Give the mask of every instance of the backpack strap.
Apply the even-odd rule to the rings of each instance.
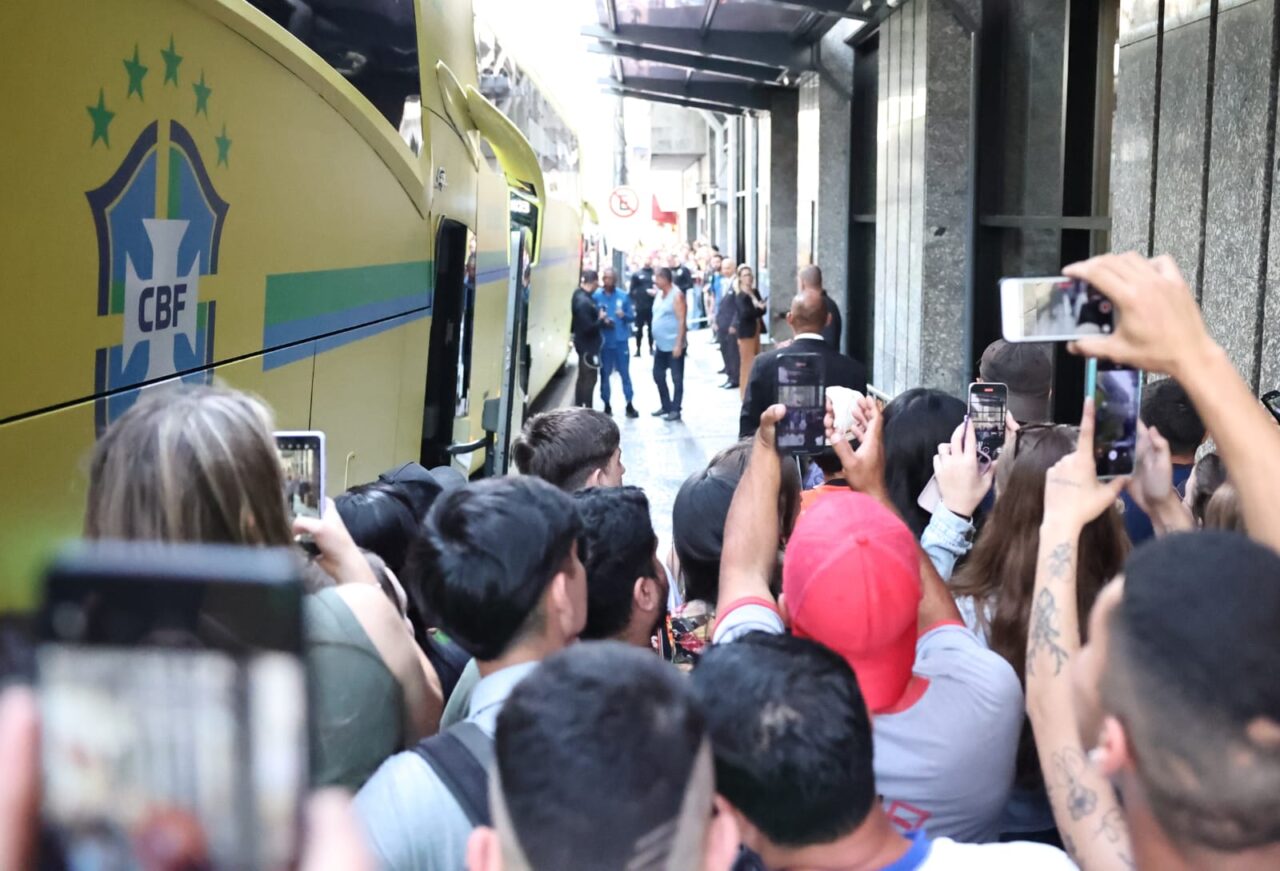
[[[431,767],[458,803],[473,827],[491,825],[488,797],[488,771],[493,759],[493,739],[485,733],[473,722],[465,721],[441,733],[422,740],[412,750]]]

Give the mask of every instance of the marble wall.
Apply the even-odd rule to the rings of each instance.
[[[882,26],[879,48],[876,262],[873,383],[892,394],[921,384],[956,391],[965,383],[966,312],[965,308],[966,246],[969,219],[968,175],[971,68],[970,40],[943,0],[909,0]]]
[[[1274,112],[1273,68],[1280,60],[1272,54],[1276,0],[1220,0],[1215,10],[1210,2],[1167,4],[1164,19],[1154,0],[1124,0],[1113,150],[1113,248],[1174,255],[1197,294],[1210,329],[1243,374],[1259,391],[1280,387],[1280,204],[1269,193],[1276,155],[1274,133],[1268,130],[1269,112]]]
[[[769,291],[770,317],[774,336],[779,339],[789,337],[791,330],[784,319],[795,293],[794,271],[796,266],[798,246],[797,214],[799,162],[798,110],[799,94],[794,91],[781,91],[773,97],[768,127],[770,160],[769,165],[767,268]]]

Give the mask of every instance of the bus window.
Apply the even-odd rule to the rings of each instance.
[[[359,90],[397,130],[401,130],[409,98],[418,98],[420,93],[415,4],[391,0],[247,0],[308,47]],[[417,142],[421,142],[419,112]]]

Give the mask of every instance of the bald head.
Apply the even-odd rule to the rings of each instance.
[[[728,278],[732,278],[736,272],[736,265],[733,260],[727,258],[722,260],[721,267],[721,275]]]
[[[821,291],[823,287],[823,278],[821,270],[817,265],[810,265],[802,268],[799,273],[799,283],[801,290]]]
[[[798,293],[793,299],[787,320],[796,334],[805,333],[820,333],[827,324],[829,315],[824,301],[819,293],[806,289]]]

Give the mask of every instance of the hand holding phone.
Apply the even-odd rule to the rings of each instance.
[[[1264,405],[1271,414],[1278,424],[1280,424],[1280,390],[1272,390],[1262,396],[1262,401]]]
[[[825,430],[826,400],[824,390],[825,371],[823,357],[812,353],[781,353],[777,358],[777,401],[788,408],[777,429],[776,442],[779,452],[791,454],[810,454],[819,452],[826,444]]]
[[[970,519],[990,490],[994,480],[995,464],[980,449],[973,421],[967,418],[954,432],[950,442],[942,444],[934,458],[934,474],[918,498],[917,505],[931,513],[936,512],[938,505],[943,503],[952,513]]]

